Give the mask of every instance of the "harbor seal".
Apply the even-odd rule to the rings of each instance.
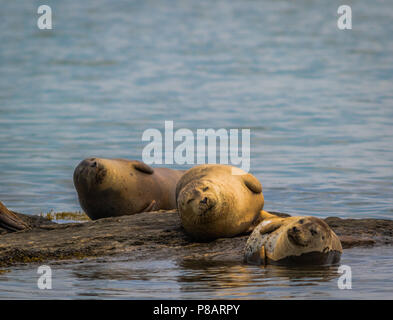
[[[75,187],[78,194],[79,201],[82,208],[90,218],[94,220],[107,217],[126,215],[131,215],[136,213],[159,210],[161,209],[168,210],[176,208],[176,200],[175,195],[176,185],[183,173],[183,171],[166,168],[153,168],[143,162],[135,160],[92,158],[84,159],[76,168],[73,177]]]
[[[264,204],[264,200],[261,184],[256,177],[242,170],[229,165],[210,164],[196,166],[186,171],[176,186],[176,193],[177,205],[182,225],[187,233],[197,240],[210,240],[222,237],[232,237],[249,231],[259,216]],[[239,172],[233,174],[234,170]]]
[[[0,227],[10,232],[18,231],[22,230],[29,229],[29,226],[14,213],[11,211],[0,201]]]
[[[339,262],[342,252],[341,242],[337,236],[324,221],[318,218],[309,216],[300,216],[284,218],[280,218],[263,210],[261,214],[262,221],[254,230],[247,241],[244,254],[244,259],[246,263],[264,265],[268,264],[285,265],[295,265],[299,264],[312,265],[320,265],[335,264]]]

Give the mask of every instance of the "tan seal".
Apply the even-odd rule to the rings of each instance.
[[[261,218],[264,220],[254,229],[248,240],[245,248],[244,259],[246,263],[267,265],[265,264],[289,265],[294,264],[321,265],[334,264],[339,262],[342,251],[341,243],[338,237],[324,221],[318,218],[309,216],[301,216],[281,218],[262,210]]]
[[[153,168],[143,162],[134,160],[116,159],[89,158],[82,161],[76,168],[74,172],[74,184],[77,191],[80,204],[82,208],[92,220],[108,217],[126,215],[131,215],[137,213],[162,209],[167,210],[176,208],[176,200],[175,195],[176,185],[183,173],[182,171],[165,168]]]
[[[176,189],[177,205],[182,225],[187,233],[196,239],[207,240],[223,237],[231,237],[248,231],[259,217],[264,201],[261,184],[256,177],[240,169],[227,165],[211,164],[195,166],[186,172],[178,183]]]

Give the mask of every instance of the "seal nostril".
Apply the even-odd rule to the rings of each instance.
[[[292,230],[294,232],[298,232],[299,230],[295,227],[293,227]]]
[[[205,204],[206,204],[208,199],[206,196],[204,199],[199,202]]]

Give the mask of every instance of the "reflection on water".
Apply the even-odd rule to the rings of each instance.
[[[53,275],[52,290],[38,290],[36,283],[38,276],[34,267],[19,267],[0,274],[0,298],[24,298],[33,299],[54,298],[59,299],[70,298],[75,299],[98,298],[133,299],[287,299],[393,299],[393,280],[391,276],[391,267],[393,263],[393,247],[378,247],[376,248],[361,248],[349,249],[344,252],[341,263],[350,266],[352,270],[352,290],[339,290],[337,282],[341,275],[338,271],[338,266],[318,267],[249,266],[237,263],[202,263],[198,261],[129,261],[127,257],[117,258],[105,258],[89,261],[52,264]]]
[[[338,266],[326,267],[303,267],[299,268],[276,266],[268,266],[264,267],[232,264],[223,265],[218,262],[206,265],[196,261],[192,262],[181,263],[181,267],[189,271],[177,279],[182,284],[181,289],[184,293],[196,291],[201,292],[209,292],[216,298],[229,298],[233,299],[240,298],[269,298],[269,292],[272,290],[278,290],[285,292],[286,288],[297,286],[310,286],[317,285],[321,282],[329,281],[337,278],[338,274],[337,272]]]

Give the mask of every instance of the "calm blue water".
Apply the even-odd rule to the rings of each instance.
[[[13,0],[3,2],[0,7],[0,200],[13,210],[34,214],[47,211],[80,210],[72,182],[73,169],[85,156],[139,158],[146,143],[141,140],[144,130],[151,128],[164,129],[164,120],[174,120],[175,129],[188,128],[194,131],[199,128],[251,128],[251,171],[263,183],[266,209],[291,213],[324,216],[393,218],[393,1],[344,1],[353,8],[353,30],[341,31],[337,28],[337,9],[343,1],[210,1],[206,0],[150,1],[52,1]],[[36,25],[38,16],[37,9],[40,4],[50,5],[53,12],[53,30],[39,30]]]
[[[37,281],[40,276],[37,272],[38,266],[18,267],[7,273],[0,274],[0,299],[159,299],[327,299],[393,299],[391,270],[393,251],[392,247],[371,248],[356,248],[347,250],[340,263],[351,267],[352,278],[351,289],[339,289],[338,282],[341,275],[337,266],[327,267],[291,268],[272,266],[262,267],[220,263],[208,264],[170,260],[130,262],[123,258],[87,261],[81,263],[75,262],[56,264],[51,264],[52,274],[52,290],[38,290]]]

